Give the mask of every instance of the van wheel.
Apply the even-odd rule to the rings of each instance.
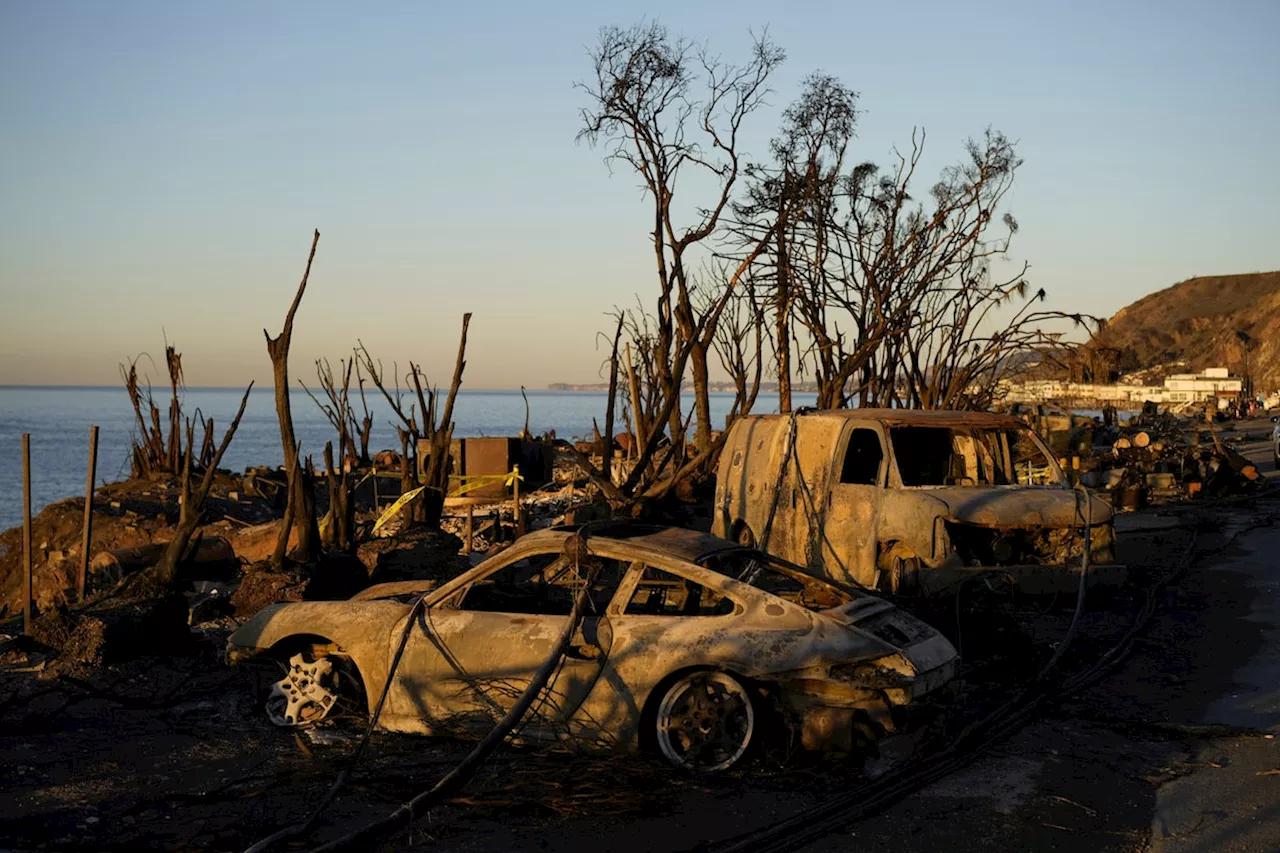
[[[921,560],[910,548],[899,542],[893,542],[883,549],[878,560],[878,567],[881,573],[879,588],[895,594],[909,594],[918,590],[918,575],[922,566]]]

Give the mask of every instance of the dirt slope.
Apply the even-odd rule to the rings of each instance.
[[[1124,351],[1122,365],[1127,371],[1186,361],[1187,368],[1171,368],[1168,372],[1227,365],[1234,374],[1245,374],[1245,350],[1238,332],[1248,336],[1248,363],[1258,390],[1280,389],[1280,271],[1192,278],[1147,296],[1119,311],[1109,322],[1103,341]]]

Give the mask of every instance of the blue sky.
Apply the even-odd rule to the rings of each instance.
[[[418,359],[433,378],[447,382],[462,312],[474,311],[467,377],[470,387],[539,387],[553,381],[594,381],[602,355],[595,338],[608,309],[653,291],[644,202],[631,175],[606,169],[599,152],[575,143],[583,97],[572,86],[590,72],[587,50],[600,26],[652,18],[733,58],[744,54],[751,28],[765,28],[788,53],[770,104],[749,127],[748,148],[759,155],[803,76],[821,68],[860,92],[863,113],[853,159],[882,160],[918,126],[928,129],[926,176],[959,157],[963,140],[991,125],[1017,140],[1025,161],[1009,205],[1022,226],[1012,254],[1031,263],[1031,283],[1049,288],[1050,307],[1108,315],[1139,296],[1191,276],[1280,268],[1280,58],[1275,49],[1280,3],[756,3],[606,4],[264,3],[0,2],[0,383],[111,384],[119,361],[177,340],[192,384],[238,384],[271,376],[260,329],[278,330],[302,268],[313,227],[324,235],[294,338],[292,374],[309,378],[315,357],[340,357],[360,338],[384,361]]]

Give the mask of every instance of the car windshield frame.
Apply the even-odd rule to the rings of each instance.
[[[1067,480],[1055,457],[1036,432],[1028,427],[967,425],[951,426],[910,424],[888,427],[888,441],[897,478],[902,488],[915,489],[964,488],[1068,488]]]

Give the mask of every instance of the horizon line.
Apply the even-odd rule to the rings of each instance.
[[[125,390],[125,386],[121,384],[36,383],[26,383],[10,384],[0,383],[0,390],[19,389],[68,389],[85,390],[112,389]],[[522,390],[521,386],[490,386],[480,387],[461,387],[458,393],[465,393],[469,391],[510,391],[517,394]],[[183,385],[182,390],[242,390],[247,386],[241,385]],[[535,387],[522,386],[525,393],[553,391],[548,386],[552,384],[572,384],[584,385],[593,383],[548,383],[547,385]],[[263,383],[255,383],[255,388],[274,388],[273,384]],[[291,385],[289,391],[305,391],[304,387]],[[153,389],[164,388],[164,384],[152,385]],[[563,389],[555,392],[562,393]],[[377,390],[375,385],[372,390]]]

